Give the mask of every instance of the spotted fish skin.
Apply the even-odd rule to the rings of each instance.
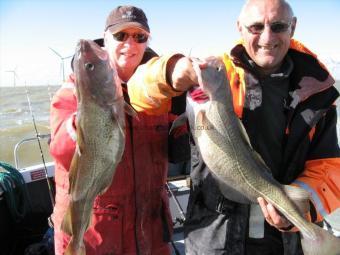
[[[87,40],[80,40],[77,45],[73,63],[76,83],[76,90],[78,103],[76,123],[77,135],[77,147],[71,163],[69,180],[70,184],[69,195],[70,193],[70,203],[62,223],[61,229],[72,237],[65,251],[65,255],[86,254],[83,238],[85,233],[89,226],[92,213],[93,204],[96,196],[105,192],[112,182],[117,164],[120,162],[124,150],[125,140],[125,125],[124,102],[121,85],[117,78],[116,72],[110,65],[109,58],[107,52],[100,48],[95,42]]]

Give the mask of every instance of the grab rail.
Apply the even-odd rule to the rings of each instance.
[[[18,158],[18,157],[17,153],[20,146],[25,143],[36,140],[41,139],[50,139],[51,135],[49,134],[39,134],[39,135],[35,137],[27,138],[23,139],[16,144],[14,148],[14,155],[15,165],[16,169],[19,169]]]

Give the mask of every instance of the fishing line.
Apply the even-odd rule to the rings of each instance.
[[[52,205],[54,208],[55,203],[53,193],[53,188],[50,182],[48,175],[48,171],[46,165],[44,156],[40,140],[42,137],[38,132],[36,123],[33,110],[32,110],[30,98],[28,88],[25,81],[25,83],[26,95],[28,103],[29,108],[31,115],[35,131],[39,147],[41,157],[43,162],[44,168],[44,172],[48,187],[49,194]]]

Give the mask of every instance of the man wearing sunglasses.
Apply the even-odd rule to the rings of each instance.
[[[297,21],[289,4],[283,0],[247,0],[236,23],[242,39],[229,53],[222,56],[233,95],[234,110],[243,123],[253,147],[261,156],[271,171],[274,178],[282,184],[296,185],[308,191],[312,197],[310,207],[306,214],[313,221],[320,222],[325,219],[329,222],[339,212],[340,202],[339,180],[340,156],[336,128],[337,115],[334,103],[339,94],[334,87],[334,80],[322,63],[319,62],[315,55],[302,44],[292,38],[295,30]],[[252,255],[287,254],[291,255],[302,254],[299,237],[290,222],[278,213],[272,205],[259,198],[259,206],[251,206],[232,201],[228,193],[210,172],[194,144],[192,144],[191,160],[192,164],[191,176],[192,183],[185,225],[185,242],[187,254],[194,255],[248,254]],[[173,65],[173,71],[170,76],[172,88],[177,91],[186,90],[197,79],[192,67],[185,58],[178,58]],[[150,83],[147,97],[143,98],[145,108],[151,108],[169,101],[168,97],[176,94],[162,84]],[[187,87],[182,84],[182,80],[188,80]],[[198,94],[197,101],[202,100],[202,95]]]
[[[148,46],[150,31],[147,19],[143,10],[133,6],[119,6],[110,13],[106,21],[104,38],[95,41],[108,51],[112,65],[116,68],[119,77],[121,81],[126,102],[134,101],[133,106],[137,112],[138,118],[126,117],[126,139],[125,150],[121,161],[117,167],[112,183],[105,193],[95,199],[91,223],[84,237],[84,241],[87,255],[126,254],[170,255],[171,251],[169,244],[172,233],[172,219],[170,214],[168,197],[165,185],[167,179],[168,155],[168,111],[175,107],[170,107],[160,113],[155,109],[144,109],[143,104],[138,101],[139,96],[130,85],[130,80],[137,69],[146,69],[145,62],[151,62],[153,67],[148,69],[148,75],[135,78],[136,87],[142,87],[141,94],[146,95],[148,88],[143,87],[147,81],[154,79],[168,87],[167,75],[162,72],[172,68],[172,64],[179,56],[166,56],[158,59],[153,57],[157,56]],[[59,228],[64,217],[68,204],[69,170],[75,147],[77,101],[74,88],[74,80],[71,75],[69,81],[64,84],[53,99],[51,106],[51,131],[52,135],[50,150],[55,162],[56,202],[53,213],[55,236],[55,255],[63,255],[70,238]],[[182,94],[171,89],[173,94]]]

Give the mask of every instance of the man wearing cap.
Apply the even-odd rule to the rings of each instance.
[[[165,255],[170,254],[169,242],[172,234],[172,223],[165,184],[167,177],[168,156],[167,152],[168,132],[168,113],[171,108],[171,99],[167,100],[167,104],[161,103],[158,108],[162,110],[144,108],[145,104],[139,103],[140,94],[135,91],[146,91],[144,80],[156,80],[173,93],[181,94],[171,88],[168,73],[173,72],[173,64],[181,56],[177,55],[153,58],[157,54],[147,47],[150,30],[147,19],[143,11],[135,6],[119,6],[110,13],[106,22],[104,40],[96,40],[102,47],[104,41],[111,60],[116,69],[123,86],[125,100],[134,102],[133,106],[138,114],[138,120],[126,115],[126,142],[124,154],[120,163],[117,167],[113,182],[106,192],[95,199],[91,223],[84,237],[85,248],[88,255],[120,254],[144,254]],[[69,79],[55,95],[51,105],[51,135],[50,152],[55,162],[56,204],[52,215],[55,231],[55,255],[63,255],[70,238],[60,228],[68,204],[69,170],[76,144],[76,121],[77,101],[74,89],[74,81],[71,74]],[[145,72],[145,77],[138,77],[133,84],[133,88],[143,87],[142,90],[130,89],[130,80],[136,69],[147,68],[143,63],[148,62],[152,63]],[[181,61],[182,65],[189,64],[189,60],[185,57]],[[183,80],[182,84],[188,84],[187,80]]]

